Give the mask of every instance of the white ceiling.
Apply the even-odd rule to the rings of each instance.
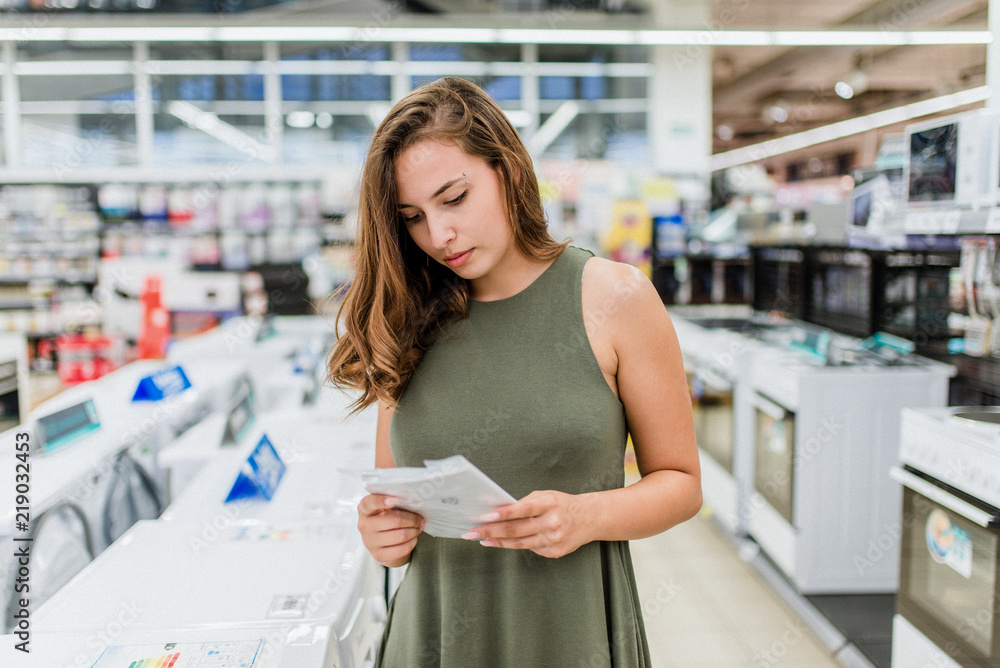
[[[840,47],[723,47],[715,50],[713,66],[713,101],[715,126],[726,124],[735,134],[729,142],[715,138],[714,150],[719,152],[888,107],[984,84],[985,80],[986,46],[933,46],[878,48]],[[987,0],[928,0],[906,3],[895,0],[843,0],[839,2],[780,0],[757,2],[730,0],[712,4],[716,20],[738,3],[740,10],[730,24],[732,28],[799,28],[804,29],[858,27],[903,30],[946,27],[987,28]],[[834,94],[834,85],[860,66],[869,80],[868,90],[847,101]],[[790,122],[776,123],[765,115],[768,109],[778,103],[788,111]]]

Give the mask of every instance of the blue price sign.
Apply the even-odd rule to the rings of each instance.
[[[236,480],[226,499],[226,503],[238,499],[261,497],[267,500],[271,499],[285,471],[286,467],[266,435],[263,435],[254,450],[244,463]]]
[[[131,401],[158,401],[177,394],[191,387],[191,384],[183,370],[180,366],[174,366],[159,371],[141,379]]]

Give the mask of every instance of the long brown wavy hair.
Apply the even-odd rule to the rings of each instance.
[[[344,330],[327,359],[327,380],[337,387],[358,389],[363,393],[353,405],[356,412],[378,400],[394,407],[421,359],[446,323],[467,316],[470,291],[469,283],[423,253],[409,237],[397,208],[398,197],[394,165],[398,156],[409,147],[428,139],[453,142],[468,155],[479,157],[498,172],[505,194],[506,213],[516,247],[526,255],[542,261],[556,258],[569,242],[557,243],[548,233],[531,159],[518,134],[498,105],[479,87],[458,77],[444,77],[412,91],[395,105],[374,133],[363,169],[359,200],[355,274],[337,314],[338,331]]]

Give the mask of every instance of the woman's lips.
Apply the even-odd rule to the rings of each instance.
[[[474,249],[469,249],[463,253],[450,259],[445,258],[445,263],[451,268],[456,268],[461,266],[469,260]]]

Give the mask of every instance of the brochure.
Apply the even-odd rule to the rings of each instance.
[[[461,454],[439,460],[427,460],[424,467],[401,467],[347,472],[358,476],[368,493],[389,495],[402,499],[398,507],[420,514],[426,519],[424,531],[434,537],[455,538],[484,523],[478,518],[498,507],[516,502],[514,498]]]

